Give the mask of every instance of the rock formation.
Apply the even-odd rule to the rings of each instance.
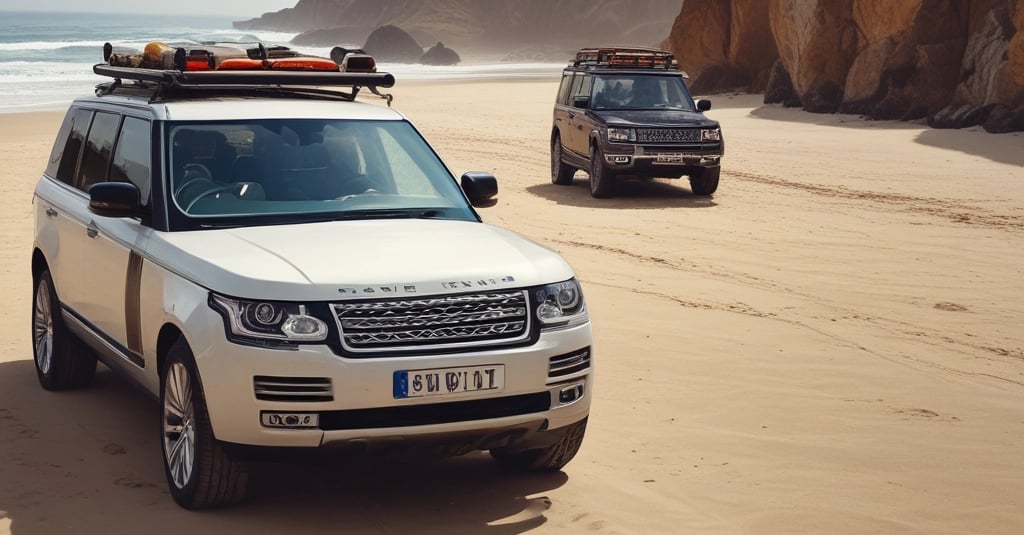
[[[452,49],[445,47],[443,43],[439,42],[422,55],[420,62],[425,65],[439,65],[443,66],[450,65],[456,65],[461,62],[460,56]]]
[[[378,62],[406,63],[417,63],[423,55],[423,49],[412,36],[400,28],[392,25],[385,25],[373,31],[368,37],[364,46],[366,53],[374,56]]]
[[[685,0],[667,42],[691,77],[694,90],[701,93],[742,89],[765,92],[765,102],[804,107],[807,111],[857,113],[873,118],[908,120],[926,118],[935,127],[961,127],[981,124],[990,131],[1024,130],[1024,0]]]
[[[680,0],[331,0],[299,0],[293,8],[265,14],[260,18],[234,23],[235,28],[298,32],[345,27],[357,27],[369,30],[386,25],[396,25],[415,37],[431,36],[430,42],[441,40],[455,49],[507,53],[518,47],[551,45],[571,49],[612,44],[654,45],[669,32],[673,19],[679,13]],[[340,43],[318,43],[318,46],[332,46]]]

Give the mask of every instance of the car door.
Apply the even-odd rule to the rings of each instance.
[[[554,124],[554,129],[558,131],[563,147],[568,142],[570,125],[569,124],[569,117],[570,107],[569,96],[572,85],[574,73],[570,72],[565,72],[562,77],[554,108],[553,120]]]
[[[589,158],[589,134],[591,127],[591,121],[589,120],[586,107],[577,107],[575,101],[581,97],[589,98],[592,81],[591,75],[587,73],[577,73],[572,88],[569,101],[570,107],[568,115],[570,135],[567,147],[574,153],[583,158]]]
[[[82,235],[86,223],[80,218],[86,201],[82,193],[74,187],[74,180],[93,114],[91,110],[72,108],[67,114],[56,139],[44,177],[37,185],[34,198],[35,210],[35,244],[44,252],[58,298],[65,307],[74,308],[81,299],[81,275],[80,271]]]
[[[80,312],[102,339],[122,357],[139,368],[144,367],[139,319],[139,293],[142,263],[142,253],[151,231],[139,218],[113,218],[100,216],[89,212],[82,251],[83,298]],[[83,155],[77,185],[85,192],[94,184],[107,181],[132,182],[139,188],[144,204],[149,205],[151,174],[151,122],[145,119],[97,111]]]

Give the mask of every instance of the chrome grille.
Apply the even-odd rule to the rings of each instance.
[[[328,378],[281,377],[261,376],[254,376],[254,392],[257,399],[267,401],[302,402],[312,402],[333,401],[332,381]]]
[[[497,344],[522,340],[528,338],[529,324],[529,311],[526,293],[522,291],[449,295],[420,299],[411,299],[333,304],[333,309],[339,325],[343,346],[350,351],[394,351],[412,348]]]
[[[637,129],[637,140],[642,143],[664,143],[687,142],[699,142],[701,134],[699,129],[658,128],[660,129]]]
[[[590,369],[591,353],[588,347],[567,354],[551,357],[549,361],[549,379],[566,379],[577,375]]]

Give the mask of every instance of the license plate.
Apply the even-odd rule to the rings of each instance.
[[[674,164],[683,163],[683,154],[679,153],[665,153],[663,154],[658,154],[657,156],[656,163],[663,164]]]
[[[393,377],[393,391],[395,399],[415,398],[433,396],[453,395],[470,392],[491,391],[504,391],[504,365],[490,365],[488,366],[460,367],[433,369],[395,371]]]

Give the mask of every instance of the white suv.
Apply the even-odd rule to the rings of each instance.
[[[119,79],[71,105],[35,193],[32,336],[38,379],[45,389],[56,390],[87,386],[99,359],[159,398],[163,457],[173,500],[189,509],[237,503],[245,494],[250,453],[348,444],[357,447],[421,444],[455,455],[485,449],[503,466],[522,470],[558,470],[571,460],[582,443],[590,405],[593,348],[591,329],[581,290],[569,265],[555,253],[510,232],[482,223],[473,207],[493,204],[497,189],[493,175],[467,172],[459,183],[409,121],[388,107],[353,101],[360,87],[389,87],[395,80],[387,73],[188,73],[96,66],[96,72]],[[316,89],[312,86],[344,86],[352,91]]]

